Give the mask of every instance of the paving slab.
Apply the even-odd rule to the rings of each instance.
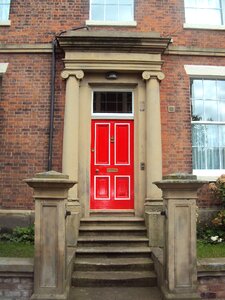
[[[160,292],[158,288],[156,287],[135,287],[137,288],[131,287],[100,287],[82,288],[76,287],[78,288],[71,288],[70,296],[69,300],[125,300],[123,299],[130,300],[161,300]]]

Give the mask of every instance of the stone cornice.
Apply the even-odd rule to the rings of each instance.
[[[178,55],[191,56],[189,55],[196,56],[205,56],[224,57],[225,55],[225,49],[223,48],[206,48],[194,47],[182,46],[178,46],[168,45],[170,46],[166,49],[165,54],[172,55]]]
[[[99,52],[130,53],[154,53],[161,54],[165,51],[168,46],[170,42],[170,38],[166,38],[160,37],[159,33],[145,33],[123,32],[117,33],[119,32],[111,31],[69,31],[57,37],[59,42],[59,44],[64,51],[76,51]]]
[[[48,43],[40,44],[1,44],[0,42],[0,53],[51,53],[52,51],[52,45]]]
[[[225,55],[225,49],[223,48],[203,48],[199,47],[179,46],[169,45],[169,47],[165,50],[165,54],[170,55],[182,55],[186,56],[190,55],[197,56],[205,56],[224,57]],[[41,53],[51,53],[52,51],[52,47],[50,43],[28,44],[6,44],[8,43],[1,44],[0,42],[0,54],[3,53],[32,53],[36,54]],[[123,52],[125,52],[125,48]]]

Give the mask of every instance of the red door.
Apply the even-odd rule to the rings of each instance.
[[[92,120],[91,152],[91,198],[90,209],[134,209],[134,144],[133,138],[134,136],[133,120]]]

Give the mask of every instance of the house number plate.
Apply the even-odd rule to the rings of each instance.
[[[107,172],[110,173],[114,173],[118,172],[118,168],[107,168]]]

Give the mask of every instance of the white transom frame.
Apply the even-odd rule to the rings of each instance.
[[[93,119],[134,119],[134,89],[130,88],[110,87],[100,87],[92,89],[91,111],[92,120]],[[94,113],[93,109],[94,107],[94,93],[96,92],[131,92],[132,94],[132,113]]]

